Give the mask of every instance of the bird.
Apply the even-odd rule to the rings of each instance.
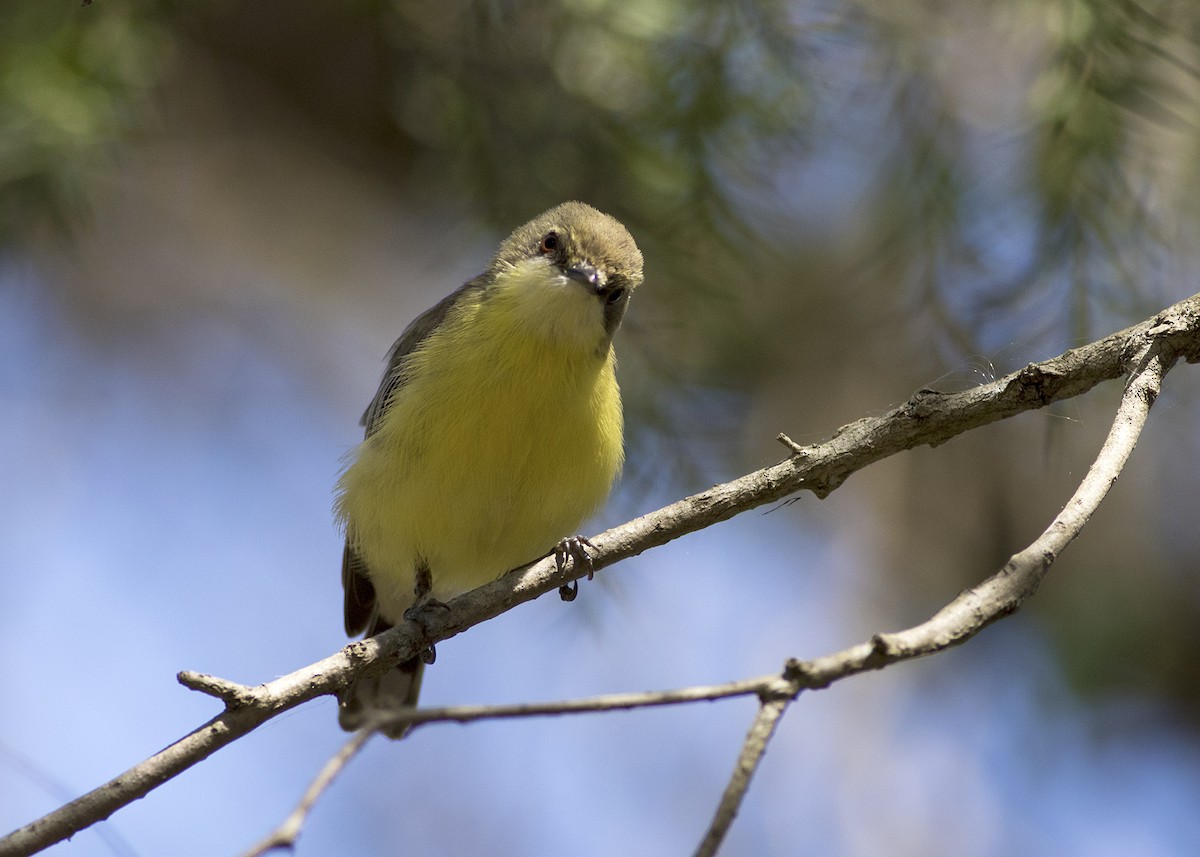
[[[635,290],[643,281],[643,256],[628,230],[615,218],[579,201],[568,201],[547,210],[513,231],[499,246],[485,270],[415,319],[392,346],[379,388],[362,417],[365,439],[349,453],[335,489],[335,517],[345,535],[342,570],[345,633],[369,637],[555,550],[580,556],[587,539],[570,535],[604,503],[624,464],[623,418],[613,341]],[[346,731],[375,727],[391,738],[403,738],[408,726],[387,723],[388,714],[417,704],[425,664],[432,661],[432,649],[377,676],[356,679],[339,697],[339,723]]]

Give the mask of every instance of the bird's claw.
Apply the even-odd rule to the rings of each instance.
[[[403,614],[403,618],[407,621],[412,621],[419,625],[423,631],[427,631],[427,621],[433,613],[440,612],[444,613],[450,609],[446,603],[432,598],[426,598],[411,606]]]
[[[428,637],[429,633],[427,621],[432,613],[449,611],[448,605],[440,600],[430,598],[426,598],[405,610],[403,616],[405,620],[414,622],[420,628],[423,635]],[[433,643],[429,643],[418,655],[419,659],[426,665],[432,665],[436,660],[436,649]]]
[[[594,575],[593,562],[587,548],[596,549],[594,544],[586,537],[579,534],[562,539],[555,547],[554,552],[557,569],[561,572],[565,570],[567,558],[571,558],[574,563],[585,565],[587,571],[587,579],[592,580]]]
[[[594,576],[593,561],[586,548],[596,549],[589,539],[581,535],[575,535],[563,539],[554,547],[554,555],[557,569],[560,573],[566,570],[568,557],[576,565],[586,566],[588,580],[592,580]],[[564,601],[572,601],[578,596],[578,580],[574,580],[559,587],[560,598]]]

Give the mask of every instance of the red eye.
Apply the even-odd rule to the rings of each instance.
[[[557,251],[559,247],[559,237],[556,232],[549,232],[543,237],[539,246],[539,252],[544,255],[548,255]]]

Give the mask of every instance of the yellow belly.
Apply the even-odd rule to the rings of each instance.
[[[622,418],[612,350],[529,336],[527,322],[509,324],[502,304],[463,307],[412,356],[409,375],[374,434],[361,445],[339,483],[337,510],[351,544],[368,568],[383,617],[395,622],[413,602],[416,567],[424,561],[431,572],[432,596],[445,601],[546,553],[563,537],[571,534],[603,503],[622,464]]]

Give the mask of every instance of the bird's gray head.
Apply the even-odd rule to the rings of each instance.
[[[563,276],[578,283],[596,297],[603,309],[603,324],[609,340],[620,325],[632,291],[643,282],[643,257],[628,230],[616,219],[584,203],[572,201],[555,206],[514,231],[500,246],[488,269],[493,276],[534,263],[549,265]]]

